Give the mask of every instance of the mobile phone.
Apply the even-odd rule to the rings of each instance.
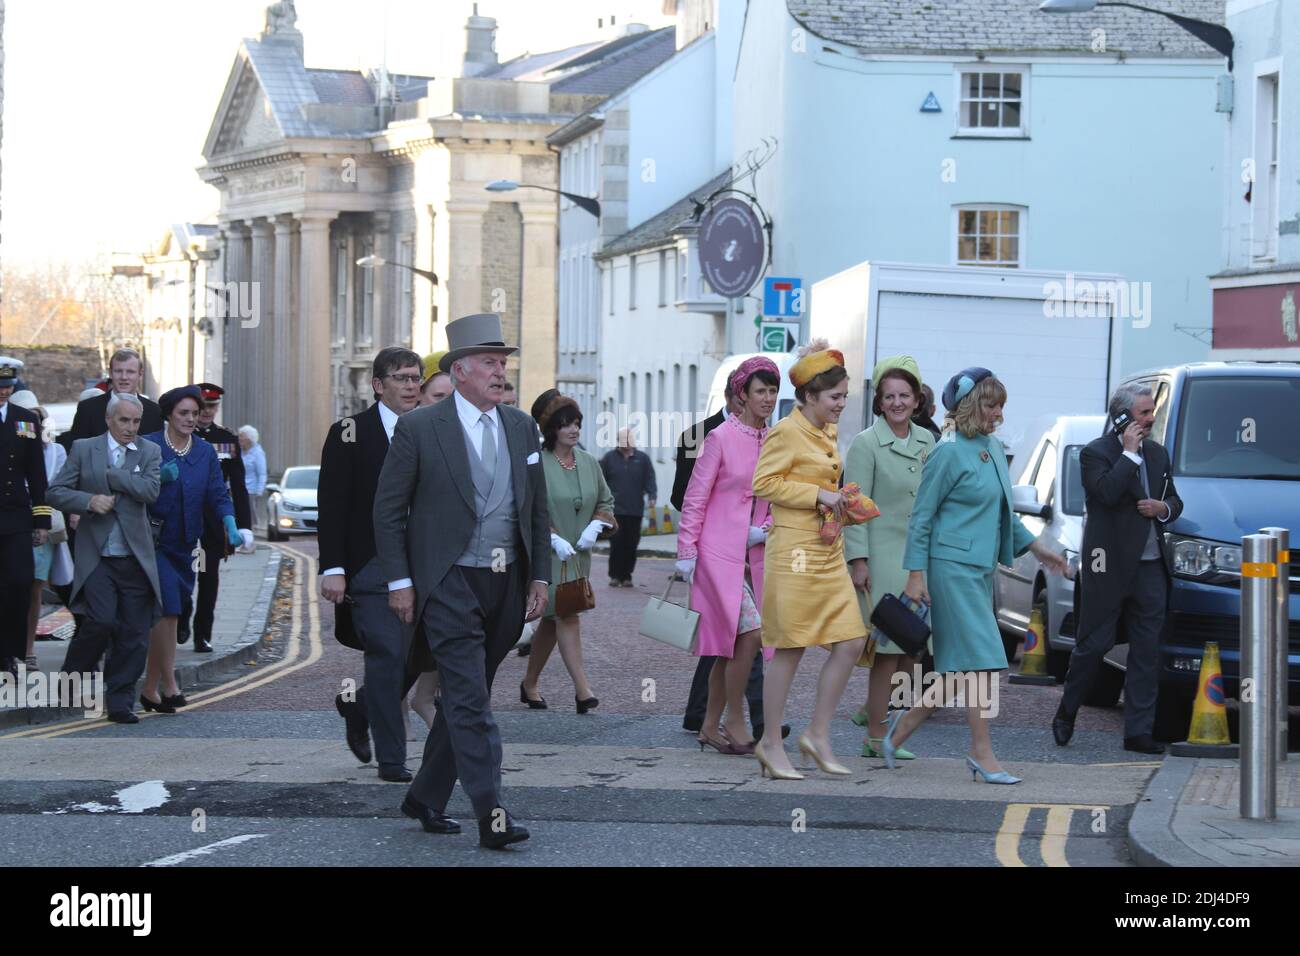
[[[1133,421],[1131,414],[1126,410],[1116,415],[1112,421],[1113,427],[1116,434],[1121,436],[1125,430]]]

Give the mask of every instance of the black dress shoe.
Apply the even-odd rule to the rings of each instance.
[[[599,699],[594,696],[584,700],[578,698],[575,694],[576,713],[580,715],[585,714],[599,705]]]
[[[459,822],[437,811],[425,806],[408,795],[401,804],[401,812],[406,816],[413,819],[419,820],[425,832],[447,835],[461,833],[461,827]]]
[[[682,727],[684,731],[692,733],[699,733],[703,726],[702,721],[689,718],[683,720]]]
[[[171,714],[175,714],[175,707],[169,703],[169,699],[164,695],[160,695],[160,701],[156,702],[152,701],[141,692],[140,699],[140,703],[145,711]]]
[[[498,808],[478,822],[480,846],[491,849],[502,849],[508,845],[529,839],[530,835],[527,829],[515,823],[510,814],[502,808]]]
[[[1058,709],[1052,721],[1052,728],[1054,739],[1058,746],[1066,746],[1071,740],[1074,730],[1074,718],[1068,716]]]
[[[549,708],[544,698],[540,696],[535,699],[529,697],[525,691],[524,682],[520,683],[520,701],[527,704],[530,709],[543,710]]]
[[[410,782],[414,779],[412,774],[406,767],[400,767],[396,768],[379,768],[378,773],[379,779],[389,782],[399,783]]]
[[[212,648],[209,641],[195,636],[193,651],[196,653],[212,653]]]
[[[1153,755],[1165,753],[1166,749],[1164,745],[1154,740],[1152,736],[1148,734],[1131,737],[1125,737],[1124,742],[1124,750]]]
[[[188,630],[182,630],[178,627],[177,634],[177,644],[182,645],[188,642],[190,638],[190,634]]]
[[[110,721],[123,724],[135,724],[139,723],[139,718],[132,712],[128,710],[126,711],[112,711],[107,714],[107,719]]]
[[[518,646],[516,652],[517,656],[522,657],[528,657],[531,650],[531,642],[529,643]]]
[[[336,709],[345,722],[347,745],[356,758],[363,764],[369,764],[373,757],[368,734],[368,722],[357,701],[345,701],[341,694],[335,698]]]

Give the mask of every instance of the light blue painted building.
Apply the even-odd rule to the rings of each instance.
[[[1300,3],[1295,0],[1228,0],[1226,24],[1233,36],[1235,61],[1233,109],[1228,131],[1226,168],[1221,187],[1224,206],[1222,271],[1211,278],[1214,304],[1213,357],[1226,359],[1257,358],[1300,360],[1300,112]]]
[[[739,48],[734,80],[733,155],[738,159],[766,137],[779,139],[779,150],[755,178],[756,195],[774,221],[771,275],[800,276],[806,286],[864,260],[1116,273],[1137,284],[1121,339],[1121,371],[1206,357],[1211,301],[1207,277],[1223,268],[1220,238],[1227,114],[1219,111],[1219,82],[1227,62],[1202,42],[1160,16],[1115,8],[1071,16],[1043,15],[1027,0],[867,0],[774,0],[740,6],[724,3],[719,43],[735,31]],[[1184,0],[1176,12],[1222,24],[1223,0]],[[729,324],[729,351],[753,348],[752,308]]]

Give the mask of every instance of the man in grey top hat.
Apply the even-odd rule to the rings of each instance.
[[[471,802],[479,824],[480,845],[498,850],[530,836],[501,806],[501,740],[489,704],[494,672],[519,637],[525,620],[538,619],[546,606],[550,569],[550,528],[537,427],[529,415],[503,404],[507,355],[517,349],[504,343],[498,314],[466,316],[447,325],[449,350],[438,366],[452,376],[452,398],[399,417],[380,477],[373,507],[376,552],[389,589],[389,604],[405,624],[421,621],[441,678],[442,696],[425,745],[423,761],[401,809],[431,833],[456,833],[461,828],[443,813],[458,778]]]

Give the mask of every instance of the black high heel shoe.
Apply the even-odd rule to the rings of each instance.
[[[188,702],[182,693],[178,692],[177,694],[169,696],[162,696],[162,703],[173,708],[173,709],[187,706]]]
[[[526,693],[523,682],[520,683],[520,701],[528,705],[529,709],[538,709],[536,710],[548,709],[548,705],[544,698],[540,697],[537,699],[530,698]]]
[[[151,700],[141,693],[140,698],[140,702],[144,710],[148,712],[155,712],[167,714],[175,714],[175,707],[169,704],[167,697],[160,695],[161,699],[157,703]]]
[[[594,696],[585,700],[580,699],[575,696],[576,708],[577,714],[582,715],[598,706],[599,700]]]

